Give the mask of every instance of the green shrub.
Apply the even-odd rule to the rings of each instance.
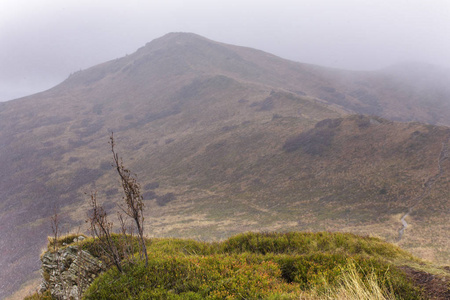
[[[169,299],[179,297],[184,300],[189,295],[190,299],[221,299],[239,297],[254,299],[262,298],[273,293],[292,290],[291,286],[282,279],[279,265],[272,261],[265,261],[262,256],[253,257],[246,255],[212,255],[210,256],[179,256],[151,257],[148,268],[142,264],[131,266],[126,270],[125,275],[122,275],[114,269],[110,270],[90,287],[86,295],[86,299],[103,299],[107,297],[111,299],[144,298],[155,293],[163,295]],[[112,281],[115,285],[109,285]],[[254,264],[255,260],[259,263]]]
[[[391,258],[402,256],[409,258],[413,257],[408,253],[393,245],[388,244],[377,238],[369,237],[362,237],[348,233],[340,233],[320,232],[316,233],[300,232],[290,232],[288,233],[250,233],[240,234],[230,238],[222,243],[222,251],[228,253],[237,253],[248,252],[266,254],[264,253],[306,254],[320,252],[334,252],[352,254],[366,254]]]
[[[307,292],[324,295],[329,291],[342,285],[344,275],[356,268],[358,276],[363,279],[372,273],[381,290],[390,290],[397,299],[421,299],[420,291],[411,284],[403,273],[388,263],[387,258],[404,255],[401,250],[376,238],[365,238],[350,234],[332,233],[292,233],[251,233],[241,234],[219,243],[209,243],[177,239],[154,239],[149,245],[149,264],[147,268],[141,263],[126,265],[123,275],[114,268],[97,278],[86,294],[86,299],[259,299],[295,299]]]

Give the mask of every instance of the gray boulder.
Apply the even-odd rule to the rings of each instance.
[[[92,282],[105,268],[101,261],[79,247],[74,245],[70,245],[64,248],[55,251],[48,251],[42,255],[41,260],[42,264],[41,271],[42,281],[39,291],[41,294],[49,289],[52,296],[57,299],[70,299],[76,300],[81,299],[81,295],[89,286]]]

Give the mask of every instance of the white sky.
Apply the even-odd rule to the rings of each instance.
[[[450,0],[247,0],[33,0],[0,0],[0,101],[16,98],[50,88],[64,80],[71,73],[135,51],[146,43],[167,33],[177,31],[197,33],[213,40],[260,49],[291,60],[347,69],[379,69],[401,61],[420,61],[450,67]]]

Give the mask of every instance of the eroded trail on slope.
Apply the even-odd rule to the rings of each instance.
[[[435,182],[442,176],[443,172],[442,166],[442,162],[449,157],[449,148],[450,138],[448,138],[446,142],[442,142],[442,148],[439,154],[437,161],[438,167],[438,171],[435,175],[428,178],[424,185],[424,189],[420,195],[413,199],[412,204],[408,209],[408,210],[401,218],[402,227],[399,231],[399,235],[398,240],[399,242],[401,240],[408,225],[406,221],[406,217],[410,215],[412,212],[422,201],[430,192]]]

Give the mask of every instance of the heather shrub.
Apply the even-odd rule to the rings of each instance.
[[[412,285],[403,273],[385,259],[397,257],[403,259],[411,256],[395,246],[387,244],[376,238],[360,237],[352,234],[332,233],[305,233],[291,232],[289,233],[249,233],[237,235],[222,242],[210,243],[178,239],[155,239],[148,241],[149,261],[148,268],[141,262],[125,265],[123,274],[114,267],[97,279],[85,295],[86,299],[273,299],[300,299],[300,297],[315,295],[316,299],[325,299],[346,292],[345,288],[351,289],[356,287],[349,284],[359,284],[358,288],[366,287],[371,294],[376,287],[383,293],[387,292],[395,299],[421,299],[420,291]]]

